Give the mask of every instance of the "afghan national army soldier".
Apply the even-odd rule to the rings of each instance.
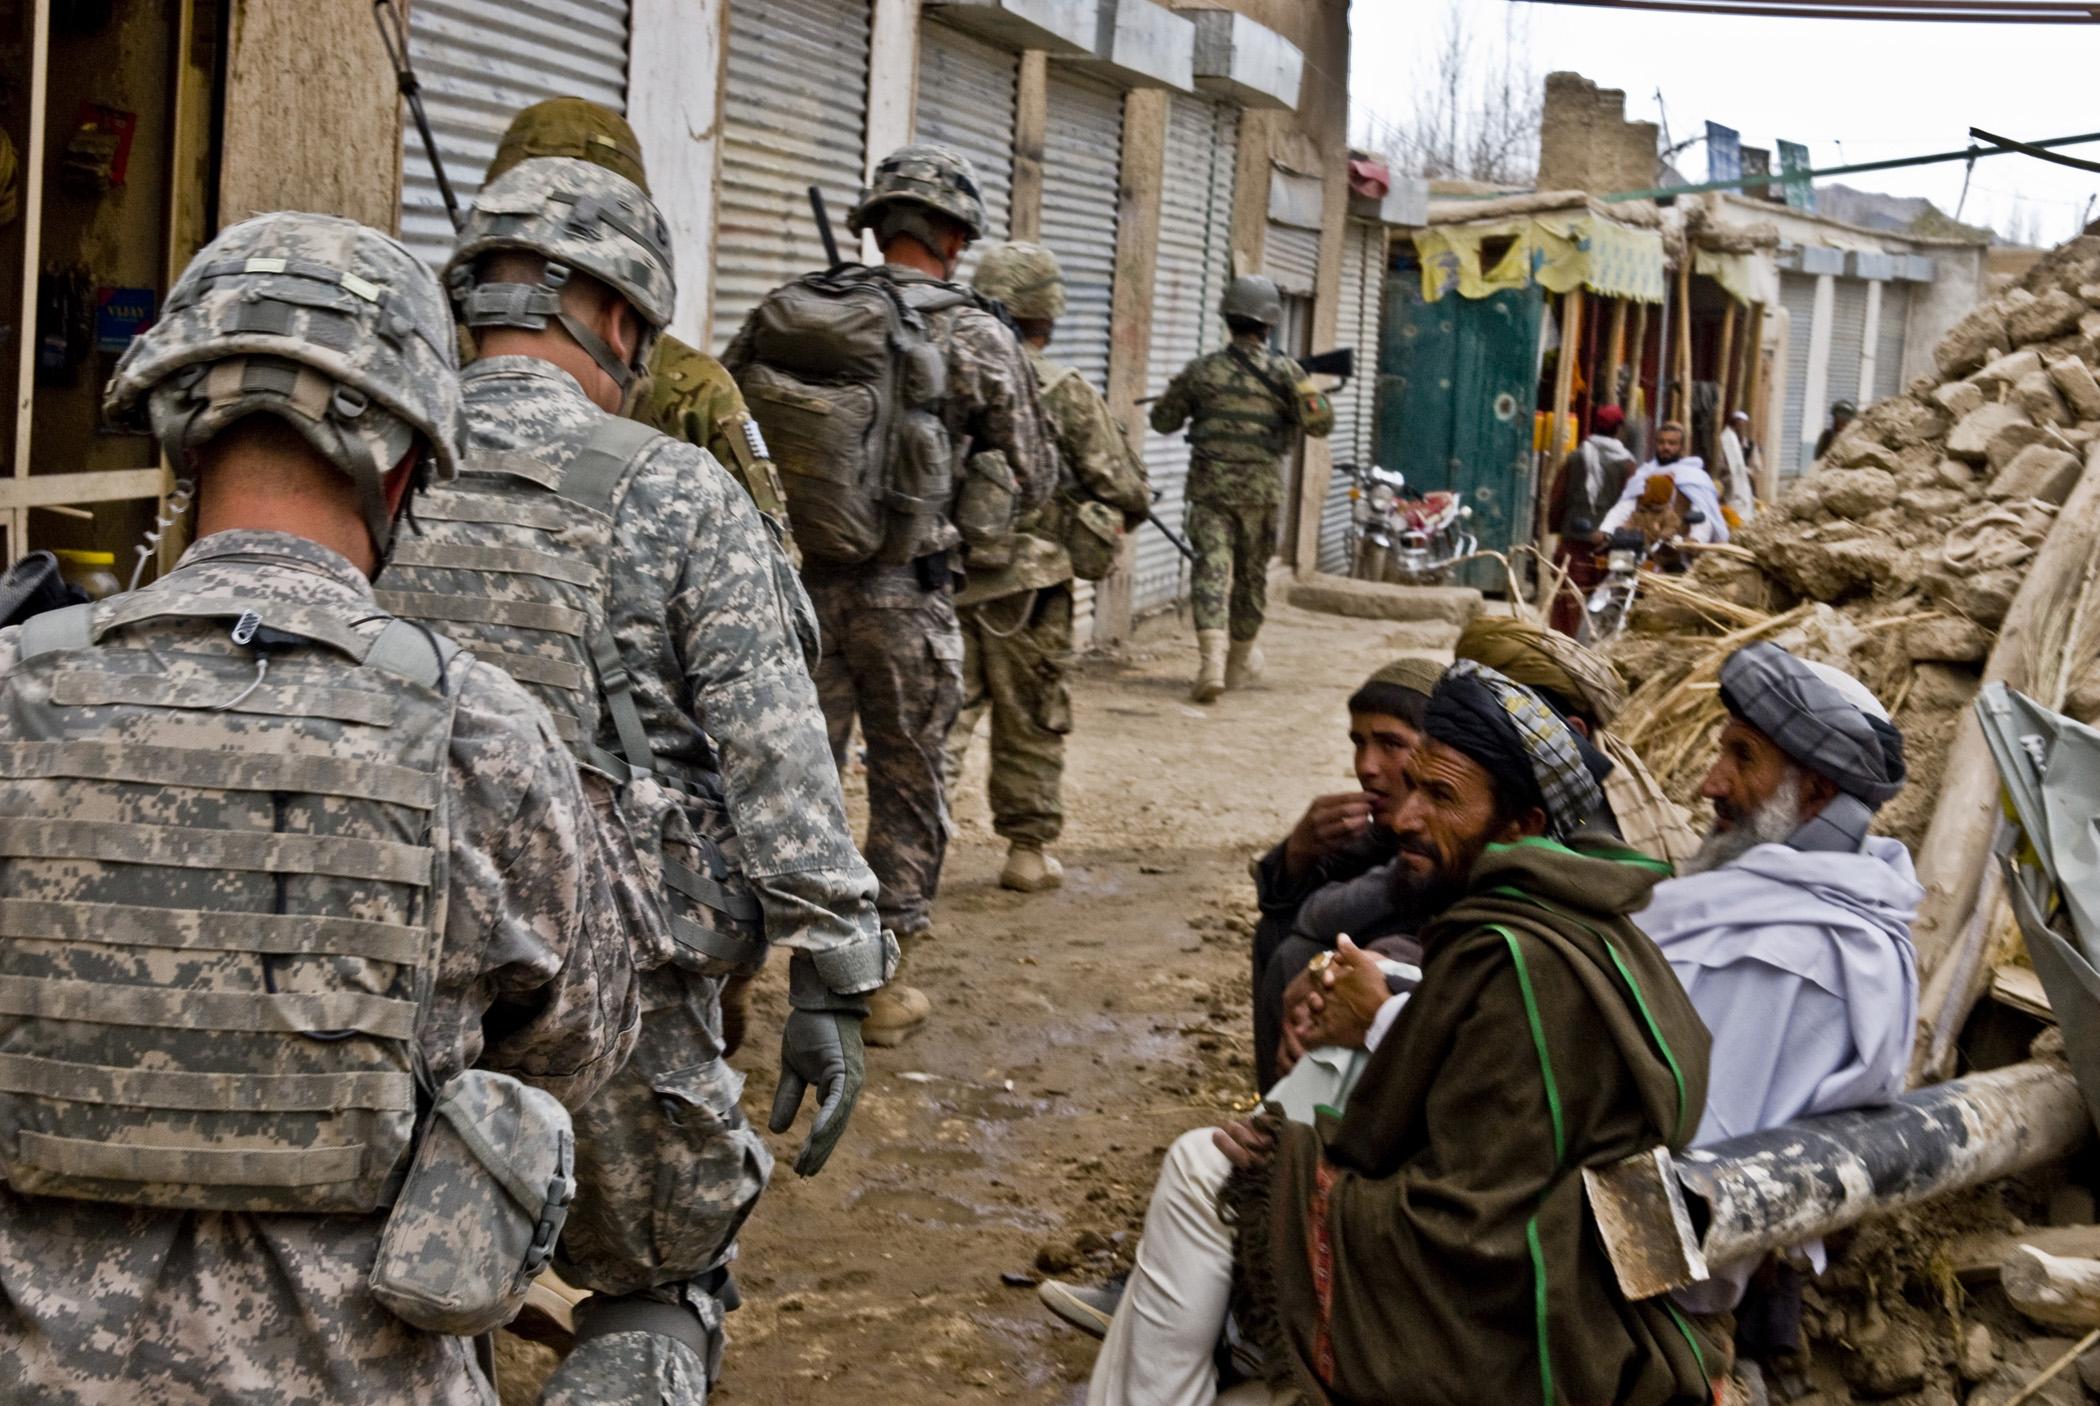
[[[1060,468],[1057,492],[1019,525],[999,567],[974,558],[957,605],[964,641],[964,709],[950,737],[950,789],[959,777],[964,753],[982,715],[991,715],[989,793],[996,832],[1010,844],[1000,884],[1027,893],[1053,888],[1061,882],[1062,867],[1045,849],[1061,834],[1064,740],[1072,724],[1066,674],[1072,650],[1073,581],[1098,580],[1114,568],[1124,530],[1142,521],[1150,502],[1145,473],[1100,394],[1082,375],[1044,355],[1067,302],[1061,271],[1050,249],[1016,241],[984,251],[972,281],[978,291],[1002,303],[1020,331],[1058,453]]]
[[[383,611],[371,589],[409,497],[457,472],[462,438],[452,319],[431,273],[394,240],[335,216],[278,213],[234,225],[199,253],[117,367],[105,408],[143,429],[198,483],[194,546],[153,586],[0,631],[0,996],[7,1014],[0,1086],[0,1397],[39,1406],[140,1406],[147,1402],[478,1406],[495,1398],[463,1336],[507,1320],[548,1252],[571,1180],[569,1117],[622,1061],[635,1035],[636,1001],[626,935],[614,912],[600,820],[543,704],[488,662]]]
[[[751,417],[732,377],[717,359],[663,332],[654,341],[644,381],[625,414],[672,437],[708,450],[743,486],[763,513],[786,534],[789,525],[779,479],[756,421]],[[569,97],[544,100],[519,111],[506,131],[483,179],[490,183],[522,161],[538,157],[566,157],[590,161],[618,173],[649,193],[640,142],[629,123],[611,108],[585,99]]]
[[[879,883],[884,922],[906,943],[928,930],[949,828],[943,777],[945,741],[961,704],[963,644],[952,597],[957,569],[982,547],[1008,541],[1017,515],[1035,508],[1055,490],[1056,464],[1031,374],[1016,336],[972,291],[949,282],[966,247],[984,232],[984,207],[968,160],[945,147],[915,144],[884,157],[848,223],[853,233],[872,232],[886,262],[877,269],[845,264],[776,289],[755,309],[723,355],[775,450],[821,631],[823,655],[815,672],[834,755],[843,767],[857,714],[868,753],[869,829],[865,853]],[[870,1043],[895,1043],[925,1020],[930,1006],[922,994],[895,983],[876,996],[863,1034]]]
[[[453,629],[539,690],[584,763],[618,782],[621,814],[643,847],[644,892],[625,894],[630,910],[660,909],[669,932],[657,947],[638,941],[644,1023],[632,1061],[577,1118],[578,1195],[556,1259],[564,1278],[595,1293],[579,1310],[578,1343],[547,1388],[548,1402],[699,1401],[719,1362],[735,1237],[770,1175],[770,1154],[738,1109],[742,1079],[725,1062],[718,993],[725,976],[760,964],[770,943],[791,949],[789,1007],[772,1126],[784,1132],[808,1087],[820,1091],[821,1107],[796,1169],[818,1171],[841,1136],[862,1082],[861,1016],[892,964],[875,917],[873,878],[853,847],[816,697],[797,641],[810,609],[790,566],[750,501],[709,453],[615,414],[631,396],[676,296],[668,229],[642,189],[602,165],[556,157],[527,159],[481,190],[446,269],[447,287],[480,352],[462,376],[468,437],[460,480],[419,508],[425,531],[398,554],[386,597],[396,609]]]
[[[1255,642],[1264,617],[1267,565],[1274,549],[1284,481],[1282,462],[1300,433],[1324,438],[1333,427],[1333,407],[1291,358],[1268,348],[1268,337],[1282,316],[1281,298],[1273,281],[1246,275],[1231,281],[1219,306],[1232,337],[1227,347],[1191,362],[1175,378],[1150,412],[1152,429],[1166,435],[1187,425],[1192,454],[1187,490],[1186,531],[1197,556],[1191,588],[1201,663],[1192,696],[1199,703],[1259,680],[1262,659]]]

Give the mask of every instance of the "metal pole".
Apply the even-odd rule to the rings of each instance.
[[[1643,1299],[1710,1278],[1713,1269],[1834,1232],[1865,1219],[2061,1159],[2088,1141],[2093,1128],[2073,1075],[2061,1065],[2033,1061],[1921,1089],[1886,1105],[1794,1122],[1676,1156],[1661,1148],[1584,1174],[1593,1214],[1623,1291],[1629,1299]]]

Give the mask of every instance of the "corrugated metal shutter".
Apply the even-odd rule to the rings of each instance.
[[[1835,281],[1828,376],[1824,406],[1817,413],[1826,413],[1828,404],[1844,399],[1858,403],[1871,398],[1871,393],[1862,397],[1860,378],[1864,348],[1868,284],[1865,280],[1839,278]]]
[[[1331,573],[1346,570],[1346,536],[1350,515],[1349,480],[1342,467],[1370,460],[1384,272],[1385,230],[1381,224],[1351,220],[1344,239],[1337,318],[1337,346],[1354,346],[1357,357],[1356,375],[1334,396],[1335,426],[1329,440],[1334,470],[1323,505],[1318,545],[1318,569]]]
[[[951,146],[969,159],[975,169],[987,213],[986,242],[1008,237],[1010,221],[1018,56],[929,20],[922,25],[916,112],[916,140]],[[966,257],[958,276],[966,282],[975,265],[975,249]]]
[[[1310,297],[1314,292],[1318,266],[1320,231],[1270,222],[1267,229],[1263,271],[1284,293]]]
[[[1238,127],[1238,108],[1224,103],[1175,95],[1170,101],[1146,391],[1155,397],[1190,360],[1224,343],[1224,328],[1214,309],[1229,277]],[[1139,528],[1132,610],[1139,612],[1171,605],[1182,593],[1187,563],[1157,529]],[[1162,494],[1154,511],[1178,531],[1182,529],[1189,454],[1185,436],[1147,434],[1142,448],[1151,485]]]
[[[473,199],[502,134],[519,109],[552,96],[579,96],[625,111],[628,34],[628,0],[418,0],[409,7],[412,55],[445,168],[463,207]],[[402,241],[427,262],[440,267],[451,251],[455,235],[414,122],[403,122]]]
[[[1069,308],[1057,327],[1052,355],[1078,369],[1096,388],[1107,385],[1118,214],[1124,90],[1090,76],[1055,68],[1047,84],[1047,124],[1043,151],[1042,242],[1058,256],[1065,278]]]
[[[751,308],[770,290],[825,263],[808,202],[807,186],[820,184],[845,257],[858,256],[844,219],[863,188],[871,0],[735,0],[730,9],[714,292],[714,336],[718,348],[732,337]]]
[[[1897,395],[1904,387],[1902,362],[1911,296],[1910,284],[1892,281],[1883,283],[1877,334],[1875,382],[1871,395],[1874,400]]]
[[[1809,348],[1813,336],[1816,278],[1809,275],[1781,274],[1781,305],[1789,312],[1789,335],[1785,373],[1786,397],[1783,419],[1782,443],[1777,447],[1779,472],[1782,477],[1798,474],[1808,466],[1817,418],[1805,421],[1811,426],[1810,443],[1804,446],[1801,439],[1804,422]]]

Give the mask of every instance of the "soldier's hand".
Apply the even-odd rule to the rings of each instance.
[[[825,988],[807,959],[799,955],[791,962],[790,999],[792,1008],[783,1029],[780,1078],[768,1123],[772,1132],[783,1133],[793,1124],[805,1092],[814,1087],[819,1103],[810,1134],[793,1164],[798,1176],[813,1176],[823,1168],[844,1132],[866,1077],[860,1026],[866,1011],[865,997],[838,995]]]

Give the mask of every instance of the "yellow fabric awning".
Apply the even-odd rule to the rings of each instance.
[[[1535,282],[1552,292],[1565,292],[1580,285],[1609,296],[1659,303],[1664,297],[1665,269],[1661,234],[1585,214],[1523,216],[1477,224],[1435,225],[1412,232],[1422,266],[1424,298],[1435,302],[1454,287],[1461,296],[1475,299]]]
[[[1775,305],[1779,297],[1775,267],[1769,257],[1739,253],[1721,253],[1694,248],[1693,273],[1713,279],[1737,302],[1746,306],[1756,303]]]

